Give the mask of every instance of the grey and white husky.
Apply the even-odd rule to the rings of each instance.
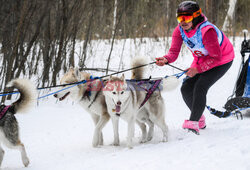
[[[22,162],[26,168],[29,164],[29,160],[26,153],[25,148],[21,141],[19,137],[19,128],[17,120],[14,114],[21,112],[26,112],[28,108],[30,108],[33,103],[34,105],[37,98],[37,95],[35,86],[29,80],[23,79],[15,79],[8,83],[8,87],[12,87],[17,88],[20,93],[20,95],[19,99],[15,102],[8,106],[2,105],[0,107],[0,118],[1,116],[0,123],[0,142],[6,145],[7,147],[20,150],[21,154]],[[4,151],[0,144],[0,165],[1,165],[4,155]]]
[[[54,95],[54,97],[58,98],[60,101],[65,99],[66,97],[70,96],[73,100],[78,102],[87,112],[89,112],[95,124],[95,128],[92,143],[93,147],[97,147],[99,145],[103,145],[103,139],[102,130],[110,118],[110,117],[107,111],[107,108],[104,96],[102,90],[102,84],[100,80],[95,80],[90,82],[78,85],[61,91]],[[68,72],[61,78],[60,83],[62,84],[66,84],[78,82],[85,80],[89,80],[90,78],[90,74],[85,72],[81,72],[76,68],[70,68]],[[65,88],[67,87],[63,87],[61,88]]]
[[[136,83],[127,82],[124,77],[124,74],[120,77],[115,77],[111,76],[104,88],[104,94],[109,114],[110,114],[113,125],[114,133],[114,145],[119,145],[118,121],[120,116],[124,120],[128,122],[127,143],[128,148],[133,148],[132,139],[134,135],[135,127],[135,123],[138,124],[142,132],[141,142],[145,142],[151,140],[153,136],[154,124],[160,127],[163,133],[163,137],[162,141],[164,142],[168,141],[168,127],[165,122],[165,111],[164,102],[159,89],[153,92],[153,93],[146,103],[140,108],[140,106],[145,98],[147,92],[144,90],[139,88]],[[132,69],[132,79],[142,79],[144,68]],[[146,60],[140,57],[138,57],[133,59],[132,63],[132,67],[135,67],[146,64]],[[149,127],[148,134],[147,132],[145,122]],[[170,88],[166,90],[171,90]]]

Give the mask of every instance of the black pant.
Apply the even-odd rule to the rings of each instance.
[[[200,117],[201,117],[206,106],[206,96],[209,88],[218,80],[225,74],[232,64],[232,60],[231,62],[225,64],[214,68],[205,72],[198,74],[191,78],[192,77],[187,77],[184,81],[182,85],[181,90],[182,96],[186,104],[189,108],[191,112],[190,120],[193,121],[199,121]]]

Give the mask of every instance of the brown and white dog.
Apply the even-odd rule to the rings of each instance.
[[[92,143],[93,147],[97,147],[99,145],[103,145],[103,139],[102,130],[108,121],[110,117],[107,111],[107,108],[105,100],[102,89],[102,84],[100,80],[95,80],[90,82],[77,85],[77,86],[72,87],[68,86],[62,87],[63,89],[67,87],[71,87],[69,88],[61,91],[55,94],[54,97],[58,98],[60,101],[65,99],[66,97],[70,96],[73,100],[78,102],[87,112],[89,112],[95,124],[95,128]],[[60,83],[62,84],[66,84],[78,82],[85,80],[89,80],[90,78],[90,74],[85,72],[80,72],[78,69],[70,68],[68,72],[61,78]]]

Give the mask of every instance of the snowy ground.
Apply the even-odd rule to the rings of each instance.
[[[156,126],[153,140],[144,144],[139,144],[140,131],[137,126],[134,140],[135,146],[133,149],[126,148],[126,135],[127,131],[126,123],[120,120],[120,136],[121,146],[117,147],[109,145],[113,142],[113,135],[111,123],[110,121],[103,130],[104,136],[104,146],[97,148],[92,148],[92,139],[94,127],[90,115],[86,112],[77,104],[69,100],[64,101],[59,103],[51,96],[46,99],[40,100],[38,105],[27,114],[18,114],[17,117],[20,126],[21,138],[26,147],[27,153],[31,163],[26,169],[35,170],[124,170],[130,169],[141,170],[180,170],[184,169],[191,170],[250,170],[250,118],[245,116],[243,120],[237,120],[234,116],[224,119],[220,119],[212,115],[206,110],[204,113],[207,119],[207,128],[201,131],[199,136],[187,132],[181,128],[183,121],[189,117],[189,111],[182,100],[179,86],[177,89],[171,92],[163,94],[167,110],[166,113],[166,122],[169,127],[169,142],[165,143],[160,142],[162,135],[161,131]],[[222,110],[228,96],[231,95],[237,75],[240,62],[239,46],[236,46],[236,59],[228,73],[216,84],[209,91],[207,103],[211,106],[216,108]],[[5,155],[1,169],[9,170],[16,169],[24,169],[22,164],[20,155],[18,151],[9,149],[5,147]],[[166,66],[161,68],[154,67],[158,76],[164,75],[166,70],[171,68]],[[177,63],[177,66],[182,67],[183,65]]]

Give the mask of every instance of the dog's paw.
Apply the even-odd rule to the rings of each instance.
[[[115,137],[112,144],[114,146],[120,146],[120,142],[119,137],[117,137],[119,138]]]
[[[148,142],[145,140],[141,140],[138,142],[142,144]]]
[[[131,141],[132,142],[127,142],[127,145],[128,149],[133,149],[133,142]]]
[[[120,146],[120,145],[119,141],[118,143],[114,142],[110,145],[115,146]]]
[[[154,136],[148,135],[147,140],[147,141],[151,141],[153,137]]]
[[[103,145],[103,140],[101,140],[98,145],[104,146]]]
[[[128,149],[133,149],[133,146],[131,145],[127,145]]]
[[[26,157],[22,159],[22,161],[25,167],[27,167],[29,164],[30,163],[28,157]]]
[[[95,139],[92,143],[92,145],[94,148],[98,147],[98,141],[95,141]]]
[[[166,136],[164,136],[162,142],[168,142],[168,137]]]
[[[148,141],[147,138],[142,138],[142,140],[141,138],[139,142],[142,143],[146,143]]]

